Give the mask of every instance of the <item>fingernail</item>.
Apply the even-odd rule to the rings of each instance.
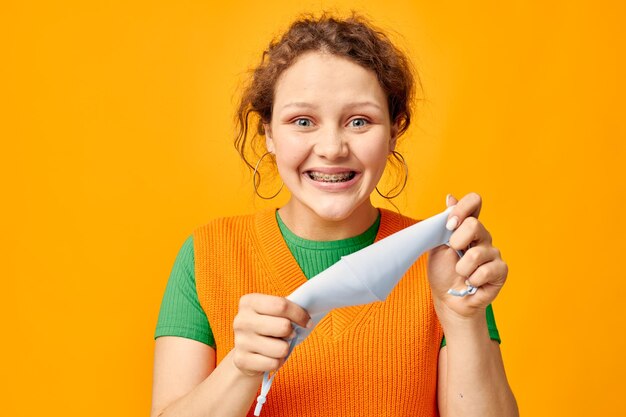
[[[453,216],[447,221],[446,225],[446,229],[450,230],[451,231],[455,229],[457,227],[458,223],[458,218],[457,216]]]
[[[308,329],[309,329],[313,327],[313,322],[311,319],[307,322],[306,327]]]
[[[469,280],[470,279],[466,279],[464,283],[465,283],[466,286],[471,286],[471,284]]]
[[[452,205],[450,199],[451,201],[452,194],[447,194],[446,199],[446,206],[448,207]]]

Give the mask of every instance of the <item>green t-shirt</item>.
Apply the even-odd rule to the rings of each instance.
[[[155,333],[155,339],[161,336],[177,336],[193,339],[215,348],[215,340],[206,316],[198,299],[195,283],[195,269],[193,236],[189,236],[183,244],[177,256],[166,287],[160,310]],[[314,241],[301,238],[292,233],[281,220],[277,210],[276,217],[279,228],[288,247],[308,280],[333,265],[342,257],[355,252],[372,244],[376,237],[380,222],[380,215],[371,227],[360,235],[346,239],[331,241]],[[500,339],[491,305],[486,309],[486,316],[490,337],[500,343]],[[445,346],[445,338],[441,346]]]

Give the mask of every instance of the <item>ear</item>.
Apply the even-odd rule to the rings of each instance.
[[[269,124],[264,123],[263,125],[265,133],[265,138],[267,151],[273,154],[275,153],[275,149],[274,144],[272,137],[271,125]]]
[[[396,120],[391,126],[391,136],[389,144],[389,151],[390,153],[395,150],[398,134],[399,129],[400,121],[401,120],[397,119]]]

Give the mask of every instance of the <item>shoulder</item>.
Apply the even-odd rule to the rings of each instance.
[[[254,221],[254,220],[258,213],[250,214],[215,218],[206,223],[199,226],[193,231],[193,236],[197,238],[199,236],[203,234],[212,234],[218,232],[222,232],[235,231],[250,228]]]
[[[193,265],[194,261],[194,237],[192,233],[185,240],[179,250],[176,259],[174,266],[175,269],[188,269],[189,265]]]
[[[197,252],[199,242],[214,242],[220,244],[231,244],[244,241],[252,240],[261,234],[267,233],[265,229],[272,230],[277,228],[275,214],[275,209],[266,209],[255,213],[225,217],[216,218],[198,227],[193,231],[194,245]]]
[[[381,221],[380,226],[381,232],[390,234],[403,229],[412,225],[420,221],[419,220],[412,218],[384,208],[379,208],[381,215]]]
[[[179,255],[186,256],[193,256],[193,233],[186,238],[181,247],[179,253]]]

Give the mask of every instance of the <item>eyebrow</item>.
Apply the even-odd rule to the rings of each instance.
[[[374,102],[370,101],[364,101],[360,102],[356,102],[350,103],[345,107],[351,108],[356,107],[373,107],[377,109],[382,110],[380,105]],[[305,102],[290,102],[283,106],[281,110],[292,107],[301,108],[317,108],[318,106]]]
[[[289,107],[306,108],[312,108],[317,107],[309,103],[303,102],[290,102],[283,106],[282,109],[291,108]]]

